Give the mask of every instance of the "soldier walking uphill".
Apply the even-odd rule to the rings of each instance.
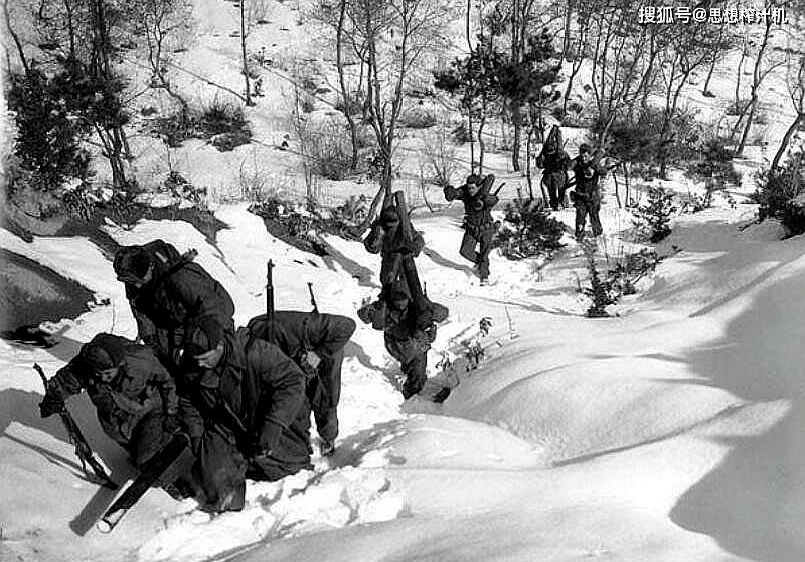
[[[141,340],[154,348],[160,360],[177,376],[180,356],[185,342],[185,335],[195,328],[202,328],[214,342],[221,341],[225,333],[232,333],[234,329],[233,319],[234,304],[226,290],[199,265],[193,262],[194,252],[182,256],[173,246],[161,240],[156,240],[144,245],[122,247],[115,255],[114,268],[119,280],[125,283],[126,293],[138,326],[138,335]]]
[[[309,467],[311,450],[309,438],[310,412],[305,393],[309,377],[288,357],[272,344],[252,336],[247,328],[239,328],[234,335],[227,334],[217,343],[199,328],[190,333],[183,359],[185,372],[200,372],[199,380],[190,389],[189,400],[191,405],[185,418],[197,460],[195,471],[206,501],[202,509],[213,512],[242,510],[245,502],[245,478],[274,481]]]
[[[359,318],[365,323],[371,324],[374,329],[383,331],[386,350],[399,362],[406,377],[402,391],[406,400],[421,391],[427,379],[427,352],[436,336],[436,324],[444,320],[448,313],[446,308],[429,300],[423,293],[413,259],[424,249],[424,241],[419,233],[410,228],[401,196],[397,205],[389,205],[381,213],[364,242],[366,249],[371,253],[381,253],[381,292],[377,301],[363,305],[358,312]]]
[[[178,399],[173,379],[150,348],[119,336],[102,333],[83,346],[78,354],[48,380],[45,396],[39,407],[43,418],[59,412],[64,399],[86,389],[97,411],[98,418],[105,433],[129,452],[135,465],[140,468],[159,451],[182,426],[178,418]]]
[[[565,207],[567,184],[567,172],[571,162],[570,158],[566,151],[562,148],[561,135],[558,127],[554,126],[546,139],[542,149],[536,160],[536,166],[543,169],[542,183],[548,191],[550,207],[554,210],[558,210],[559,206]]]
[[[590,148],[587,144],[581,144],[579,148],[579,155],[572,161],[575,178],[575,190],[573,198],[576,209],[575,232],[577,240],[583,241],[587,215],[589,216],[593,233],[596,237],[602,234],[603,230],[600,220],[599,214],[602,197],[599,184],[600,178],[606,174],[606,169],[600,164],[599,160],[594,158]]]
[[[481,280],[485,281],[489,274],[489,256],[495,231],[494,222],[491,215],[491,209],[498,203],[498,197],[488,192],[496,176],[490,174],[483,178],[475,174],[470,174],[467,178],[465,184],[457,188],[450,186],[444,187],[444,194],[447,201],[461,200],[465,208],[465,215],[463,225],[465,233],[461,243],[460,252],[461,256],[473,262]],[[475,250],[477,244],[480,249]]]
[[[338,430],[337,408],[340,396],[341,382],[341,368],[344,356],[344,348],[357,327],[353,320],[345,316],[313,312],[291,311],[273,311],[273,322],[268,315],[260,315],[249,321],[248,328],[253,337],[265,340],[277,346],[286,355],[295,361],[297,365],[311,376],[307,394],[321,442],[321,454],[326,457],[333,453]]]

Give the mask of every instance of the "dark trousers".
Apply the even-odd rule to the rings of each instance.
[[[317,432],[323,440],[334,441],[338,433],[339,425],[337,414],[337,408],[340,397],[341,371],[344,355],[343,349],[328,357],[322,356],[318,376],[313,378],[308,385],[308,395],[316,426]]]
[[[492,247],[492,242],[494,234],[493,230],[476,230],[467,228],[461,242],[460,255],[466,259],[472,262],[477,266],[479,275],[482,279],[488,277],[489,273],[489,261],[488,257]],[[476,245],[479,245],[479,251],[475,251]]]
[[[599,236],[604,232],[601,224],[599,215],[600,205],[593,203],[582,203],[576,202],[576,223],[575,230],[576,238],[580,240],[583,239],[587,216],[589,215],[590,221],[594,236]]]
[[[426,352],[422,352],[412,339],[399,340],[391,337],[387,334],[384,334],[384,340],[386,349],[396,360],[400,362],[402,372],[406,375],[406,379],[403,385],[403,396],[407,399],[421,391],[427,380],[427,356]]]
[[[549,204],[553,210],[557,210],[560,205],[564,206],[565,203],[567,187],[566,176],[564,172],[550,172],[543,174],[542,183],[546,186],[549,197]]]

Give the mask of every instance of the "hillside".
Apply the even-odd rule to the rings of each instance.
[[[444,203],[440,187],[420,184],[420,165],[428,150],[428,130],[403,128],[394,184],[416,209],[410,218],[427,243],[416,264],[431,298],[451,309],[427,358],[431,384],[452,386],[450,397],[439,405],[419,396],[403,401],[399,368],[384,349],[382,334],[357,320],[356,308],[379,292],[380,257],[366,252],[361,242],[324,233],[328,256],[305,252],[273,235],[248,206],[272,194],[301,201],[308,193],[300,150],[289,116],[294,84],[285,68],[300,60],[313,65],[324,93],[314,102],[313,117],[326,119],[336,87],[333,53],[304,19],[306,5],[273,1],[267,23],[256,26],[248,39],[274,63],[260,69],[264,95],[244,111],[253,134],[251,142],[220,153],[207,140],[191,139],[172,149],[150,134],[132,134],[133,173],[145,191],[141,203],[188,208],[163,188],[171,170],[205,191],[206,229],[169,213],[124,223],[107,216],[65,235],[61,219],[29,219],[0,230],[5,290],[3,329],[38,323],[59,343],[48,349],[0,339],[0,561],[45,562],[371,561],[567,561],[584,559],[796,562],[805,558],[805,506],[803,425],[805,388],[802,371],[805,305],[799,295],[805,279],[805,244],[773,219],[758,223],[754,173],[766,165],[792,118],[782,68],[770,73],[763,91],[765,126],[734,165],[739,181],[716,192],[710,207],[695,213],[678,209],[671,215],[671,235],[651,245],[629,209],[620,207],[624,176],[604,178],[603,230],[593,262],[602,274],[630,253],[651,248],[661,260],[636,283],[636,292],[607,307],[608,318],[588,318],[590,275],[587,257],[572,236],[573,208],[552,213],[568,228],[554,256],[511,261],[493,250],[489,285],[482,285],[460,253],[462,208]],[[320,310],[353,317],[359,326],[346,349],[336,454],[327,460],[314,454],[314,468],[273,483],[248,481],[246,509],[213,517],[198,510],[194,500],[176,502],[160,489],[151,489],[111,535],[100,534],[93,524],[114,495],[85,476],[58,418],[40,419],[41,382],[31,368],[36,361],[50,376],[99,331],[135,338],[136,325],[110,259],[115,245],[141,244],[159,237],[183,250],[197,249],[199,262],[233,297],[238,326],[265,310],[265,262],[274,261],[275,300],[279,309],[310,309],[307,282],[312,282]],[[193,5],[198,35],[188,50],[173,55],[175,87],[199,105],[242,87],[236,3],[226,0],[196,0]],[[738,52],[732,51],[718,67],[710,87],[716,98],[701,96],[699,79],[684,90],[684,101],[705,128],[730,121],[720,111],[732,99]],[[122,450],[103,434],[86,394],[69,400],[68,407],[116,481],[124,482],[136,473]],[[485,168],[505,184],[495,219],[528,183],[495,138],[498,122],[491,124]],[[635,180],[633,198],[643,205],[652,186],[663,186],[681,202],[705,193],[705,181],[672,166],[668,179]],[[320,205],[331,208],[353,195],[374,195],[378,183],[360,173],[344,181],[315,180]],[[149,91],[131,102],[133,132],[149,125],[146,107],[168,116],[170,104],[165,92]],[[466,143],[454,148],[454,184],[467,174],[471,151]],[[571,156],[590,135],[585,128],[567,125],[561,129]],[[134,53],[127,62],[134,91],[149,79]],[[485,353],[475,369],[466,370],[466,351],[479,344]],[[98,182],[111,175],[96,153]],[[479,333],[482,318],[492,320],[489,334]],[[586,66],[578,79],[583,85],[592,74]],[[277,147],[288,134],[289,150]],[[451,52],[463,52],[458,38]]]

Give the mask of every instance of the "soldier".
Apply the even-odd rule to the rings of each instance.
[[[444,194],[447,201],[460,200],[464,203],[465,211],[463,226],[465,233],[461,243],[460,255],[474,263],[481,281],[487,281],[489,273],[489,263],[488,256],[492,246],[492,242],[495,231],[494,222],[491,215],[491,209],[498,203],[498,197],[488,192],[495,178],[493,174],[487,175],[483,180],[477,174],[471,174],[467,177],[465,185],[455,188],[448,186],[444,188]],[[476,245],[480,246],[476,253]]]
[[[97,415],[104,432],[128,452],[137,467],[141,467],[167,443],[172,435],[182,427],[178,417],[178,400],[173,379],[150,348],[119,336],[102,333],[83,346],[78,354],[48,381],[45,396],[39,407],[42,417],[48,417],[60,411],[64,399],[86,389],[97,410]]]
[[[245,503],[245,477],[273,481],[310,467],[311,448],[309,438],[310,412],[305,393],[309,377],[274,345],[252,336],[247,328],[239,328],[234,335],[226,335],[217,343],[202,330],[197,329],[190,333],[181,362],[190,364],[181,369],[183,376],[179,390],[188,398],[193,408],[186,417],[188,428],[197,459],[195,471],[206,501],[202,509],[214,512],[242,510]]]
[[[571,160],[566,151],[562,148],[561,137],[558,127],[554,126],[548,136],[539,155],[536,159],[536,167],[544,169],[541,182],[548,191],[550,207],[554,210],[558,210],[559,206],[565,207],[566,202],[567,174]]]
[[[172,371],[178,367],[180,351],[184,344],[185,334],[194,328],[200,327],[216,342],[220,341],[225,333],[232,333],[234,329],[233,319],[234,305],[228,292],[199,265],[193,262],[194,252],[180,256],[175,247],[161,240],[156,240],[144,245],[123,247],[115,254],[114,268],[119,280],[125,283],[127,296],[137,323],[139,338],[155,349],[159,358]]]
[[[579,156],[573,160],[573,169],[575,176],[575,184],[574,201],[576,210],[575,234],[578,241],[583,240],[587,214],[589,215],[594,237],[602,234],[603,230],[600,220],[599,213],[602,197],[599,185],[600,178],[606,174],[606,169],[600,164],[599,160],[593,158],[589,145],[582,143],[579,148]]]
[[[369,233],[363,242],[367,251],[374,254],[381,253],[381,260],[380,280],[382,289],[388,289],[391,285],[400,275],[402,270],[399,261],[403,255],[409,254],[415,257],[420,254],[425,245],[424,239],[419,232],[411,229],[411,240],[406,240],[396,206],[388,205],[381,212],[379,217],[372,225]],[[404,284],[400,287],[406,287],[406,291],[408,285]]]
[[[312,377],[307,389],[307,394],[321,442],[320,447],[322,456],[330,456],[333,452],[338,430],[337,406],[340,398],[341,380],[341,368],[344,356],[344,348],[355,330],[356,324],[352,319],[339,315],[297,311],[274,311],[272,323],[266,315],[260,315],[249,321],[248,328],[253,336],[267,341],[279,347],[282,352],[293,360]]]
[[[382,329],[384,334],[384,343],[387,350],[400,364],[402,372],[407,376],[401,392],[406,400],[421,391],[427,379],[427,352],[436,336],[436,323],[432,315],[426,311],[419,311],[412,304],[409,288],[398,280],[383,297],[377,301],[366,304],[358,311],[359,318],[365,323],[371,324],[375,329]]]

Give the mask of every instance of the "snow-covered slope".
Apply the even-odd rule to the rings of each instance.
[[[641,293],[614,308],[621,316],[588,320],[575,277],[587,278],[575,243],[545,267],[493,258],[491,287],[479,287],[456,252],[462,231],[451,212],[414,217],[430,248],[417,260],[431,297],[452,309],[430,355],[430,375],[459,384],[441,407],[418,398],[403,404],[396,369],[382,348],[382,335],[361,324],[346,354],[341,408],[342,428],[335,457],[280,483],[251,483],[247,510],[213,518],[195,511],[193,501],[177,503],[155,488],[110,537],[90,528],[93,515],[110,500],[106,491],[84,479],[57,421],[38,419],[39,382],[29,365],[35,360],[52,372],[98,330],[133,336],[134,324],[110,265],[88,239],[37,238],[30,244],[2,231],[2,246],[37,260],[111,300],[79,318],[54,325],[63,342],[47,351],[1,344],[4,377],[0,383],[0,511],[2,560],[198,560],[230,558],[245,560],[571,560],[588,557],[621,560],[799,560],[805,552],[798,530],[805,510],[801,470],[805,454],[796,433],[802,426],[804,383],[801,376],[804,307],[798,294],[805,278],[805,248],[798,237],[779,242],[779,231],[762,225],[739,230],[750,210],[719,209],[682,218],[661,251],[682,250],[662,262]],[[306,280],[313,281],[321,310],[353,315],[362,298],[376,293],[377,287],[352,275],[367,270],[375,280],[380,263],[357,243],[330,238],[338,257],[325,260],[297,251],[267,234],[261,220],[237,206],[222,208],[216,215],[230,226],[219,233],[216,247],[185,223],[143,221],[128,231],[110,225],[106,231],[120,243],[137,243],[159,236],[183,249],[196,247],[199,261],[228,288],[236,303],[238,324],[263,311],[265,262],[274,259],[278,307],[308,309]],[[459,341],[475,335],[480,317],[492,317],[491,335],[481,339],[488,357],[476,371],[441,374],[435,363],[460,351]],[[116,479],[124,479],[131,471],[120,449],[103,436],[84,397],[69,404]],[[608,232],[616,231],[617,213],[609,213]],[[619,239],[608,238],[610,252]],[[241,548],[261,539],[264,545]]]

